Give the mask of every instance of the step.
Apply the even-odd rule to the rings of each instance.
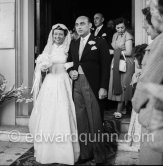
[[[17,116],[16,119],[16,124],[19,126],[28,126],[29,122],[29,116]]]
[[[7,125],[3,125],[1,126],[0,127],[0,141],[4,141],[17,142],[24,142],[31,143],[33,142],[29,139],[30,137],[30,135],[29,130],[27,126],[13,126]]]
[[[125,115],[120,119],[115,119],[114,114],[113,116],[114,112],[115,111],[105,111],[104,120],[113,121],[115,121],[117,125],[117,127],[120,133],[127,133],[129,128],[130,120],[130,115]]]
[[[129,138],[127,133],[121,133],[118,140],[118,150],[121,151],[135,152],[139,152],[140,148],[140,141],[134,142],[130,143],[132,142],[127,138]]]
[[[127,118],[123,118],[121,121],[121,131],[119,132],[123,133],[127,133],[129,129],[130,119],[130,117],[125,117]]]
[[[139,165],[139,153],[137,152],[133,152],[129,151],[131,152],[127,151],[126,152],[122,151],[118,151],[116,157],[115,156],[115,161],[114,165]]]

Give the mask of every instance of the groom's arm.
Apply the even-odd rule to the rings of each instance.
[[[101,69],[100,72],[101,70],[100,76],[101,74],[100,87],[101,88],[108,90],[109,82],[110,74],[111,58],[109,50],[109,46],[106,41],[105,39],[99,38],[98,41],[99,39],[100,55],[100,65]]]

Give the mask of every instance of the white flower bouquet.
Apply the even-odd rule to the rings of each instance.
[[[48,68],[52,66],[52,61],[51,63],[50,56],[48,54],[42,53],[44,54],[40,54],[38,58],[36,60],[36,64],[39,65],[39,66],[42,72],[43,70],[44,72],[48,70]]]

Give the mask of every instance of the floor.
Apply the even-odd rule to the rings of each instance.
[[[12,142],[4,141],[0,141],[0,165],[10,165],[12,163],[23,154],[30,148],[34,145],[27,143],[20,143]]]
[[[12,163],[23,154],[30,149],[33,145],[34,144],[29,143],[19,142],[1,141],[0,142],[0,165],[10,165]],[[127,151],[126,152],[126,148],[123,148],[123,147],[119,149],[116,156],[114,165],[138,165],[139,161],[139,152]],[[20,127],[19,131],[20,133],[22,129]],[[5,132],[5,127],[4,130]]]
[[[20,143],[10,142],[0,141],[0,165],[10,165],[12,163],[23,154],[34,145],[27,143]],[[115,164],[113,165],[138,165],[139,161],[139,153],[135,152],[132,152],[118,151],[115,161]]]

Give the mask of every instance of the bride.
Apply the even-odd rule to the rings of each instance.
[[[32,91],[34,96],[34,105],[29,121],[29,129],[34,139],[34,156],[36,157],[36,161],[42,164],[56,163],[72,165],[77,161],[80,153],[78,138],[75,108],[72,97],[72,92],[71,81],[66,71],[67,67],[73,64],[66,63],[71,38],[68,30],[66,26],[62,24],[57,24],[53,26],[51,31],[49,35],[47,44],[42,54],[37,58],[36,63],[36,67],[34,77],[34,82]],[[46,71],[49,70],[50,72],[46,76],[42,84],[41,83],[41,71]]]

